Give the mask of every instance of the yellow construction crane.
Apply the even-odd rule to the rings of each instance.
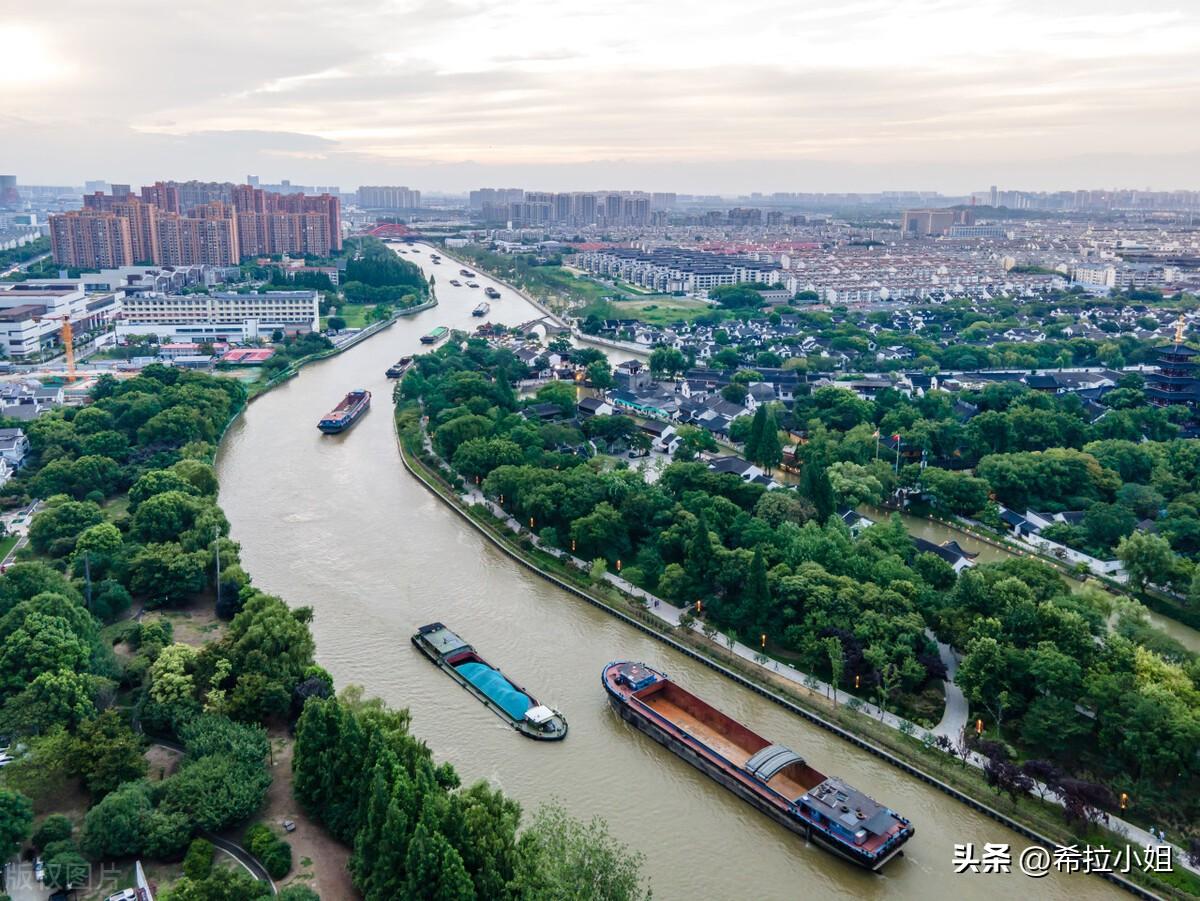
[[[36,322],[43,318],[62,321],[60,335],[62,344],[64,348],[67,365],[67,382],[72,383],[77,379],[73,340],[73,328],[69,314],[34,318]]]

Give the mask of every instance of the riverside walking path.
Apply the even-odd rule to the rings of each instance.
[[[727,648],[738,657],[814,692],[823,693],[835,702],[849,703],[853,698],[858,701],[858,710],[895,729],[918,738],[943,736],[955,746],[960,743],[968,723],[968,704],[959,687],[952,681],[957,669],[957,658],[949,646],[938,642],[939,655],[947,667],[946,692],[946,710],[941,721],[933,730],[927,730],[905,719],[838,689],[810,674],[803,673],[791,665],[771,660],[760,650],[736,641],[730,642],[726,639]],[[514,533],[530,540],[534,546],[585,572],[590,571],[591,564],[564,551],[544,545],[538,536],[526,528],[499,505],[488,499],[477,486],[468,486],[459,496],[464,505],[480,504]],[[1175,864],[1199,876],[1200,868],[1189,863],[1186,853],[1176,845],[1162,841],[1144,829],[1113,815],[1104,815],[1103,826],[1135,846],[1147,848],[1168,844]],[[604,577],[607,582],[621,591],[645,602],[647,612],[677,629],[685,610],[640,588],[615,574],[606,572]],[[964,748],[959,752],[965,762],[982,770],[988,761],[984,756]],[[1048,799],[1061,806],[1064,802],[1046,786],[1036,783],[1030,793]],[[423,434],[426,450],[436,456],[428,436]],[[690,628],[701,632],[701,623],[693,621]]]

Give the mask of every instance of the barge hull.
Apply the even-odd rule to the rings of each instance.
[[[791,816],[705,757],[634,709],[615,695],[609,693],[610,704],[623,719],[729,790],[790,831],[819,844],[825,849],[854,864],[877,872],[896,855],[902,853],[902,848],[896,848],[894,852],[879,860],[868,860],[848,854],[842,846],[825,838],[821,832]]]
[[[411,639],[412,643],[423,655],[446,673],[457,683],[521,735],[534,741],[551,741],[562,740],[566,735],[566,731],[553,735],[536,734],[528,729],[523,722],[515,719],[491,698],[469,680],[453,666],[444,661],[414,635]]]

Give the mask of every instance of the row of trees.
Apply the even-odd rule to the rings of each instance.
[[[450,764],[435,764],[426,746],[409,734],[408,712],[389,710],[377,701],[365,702],[353,691],[340,698],[310,699],[298,723],[293,766],[296,798],[340,840],[354,848],[349,867],[355,884],[368,901],[388,901],[395,898],[453,901],[568,898],[627,899],[649,898],[638,872],[640,856],[630,854],[596,822],[587,827],[573,820],[556,804],[542,810],[519,835],[520,806],[481,782],[464,789]]]

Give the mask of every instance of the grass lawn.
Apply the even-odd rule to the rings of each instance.
[[[339,316],[345,320],[347,328],[363,328],[368,324],[367,317],[374,305],[345,303],[339,307],[334,315]],[[321,317],[320,326],[322,330],[326,329],[328,317]]]
[[[714,312],[715,308],[705,301],[664,295],[652,295],[643,299],[615,301],[609,304],[620,318],[635,318],[648,324],[663,326],[680,321],[690,322],[699,317]]]
[[[14,534],[0,538],[0,559],[3,559],[13,548],[19,539],[19,536]]]
[[[123,494],[112,498],[105,503],[102,510],[107,520],[111,522],[120,516],[128,512],[129,504],[129,499],[127,495]]]

